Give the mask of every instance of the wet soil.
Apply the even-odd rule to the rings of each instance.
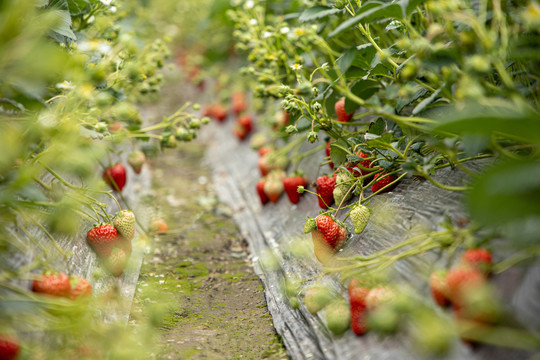
[[[154,217],[163,217],[169,226],[167,233],[156,235],[142,266],[132,312],[132,319],[143,316],[156,323],[159,329],[158,345],[153,355],[153,359],[288,359],[283,346],[273,327],[271,318],[266,307],[262,284],[253,271],[249,256],[246,242],[241,236],[231,217],[230,209],[219,203],[211,185],[210,170],[202,164],[205,147],[202,142],[190,142],[172,150],[168,150],[150,163],[154,175],[155,197],[153,201]]]

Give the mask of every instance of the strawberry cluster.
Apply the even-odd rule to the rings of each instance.
[[[120,276],[123,272],[126,266],[132,251],[132,242],[135,232],[135,216],[131,210],[120,210],[114,217],[111,224],[98,224],[88,231],[86,238],[87,242],[97,254],[104,262],[105,267],[115,276]]]
[[[68,277],[68,275],[62,272],[58,273],[45,272],[34,279],[32,286],[32,290],[33,292],[51,296],[68,298],[73,300],[91,295],[92,289],[90,283],[84,278],[77,276],[72,276]]]
[[[496,297],[488,283],[488,278],[490,274],[492,265],[492,255],[487,249],[481,248],[467,249],[462,256],[458,265],[452,268],[448,271],[444,270],[439,270],[432,273],[429,279],[430,290],[434,300],[438,305],[443,307],[450,306],[457,320],[465,320],[469,322],[484,324],[491,324],[497,322],[500,316],[500,310],[497,302]]]

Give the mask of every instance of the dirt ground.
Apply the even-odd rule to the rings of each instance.
[[[197,142],[191,142],[162,154],[151,163],[154,176],[156,215],[162,216],[169,224],[169,232],[156,237],[153,248],[146,256],[141,271],[132,313],[132,317],[143,316],[154,316],[161,333],[158,349],[153,358],[158,359],[288,359],[278,336],[275,332],[265,302],[262,284],[254,273],[249,259],[247,245],[230,217],[230,209],[219,204],[211,186],[210,169],[203,166],[204,144]]]

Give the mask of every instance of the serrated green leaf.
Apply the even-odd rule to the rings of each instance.
[[[352,48],[345,51],[336,61],[339,70],[340,70],[341,74],[344,74],[351,66],[355,58],[358,51],[356,48]]]
[[[348,149],[348,145],[344,140],[340,139],[339,140],[332,142],[330,146],[330,155],[331,159],[335,166],[336,167],[340,166],[340,165],[346,161],[347,151],[344,149]]]
[[[540,162],[534,161],[519,161],[513,160],[499,163],[479,176],[473,184],[472,188],[468,195],[468,206],[474,219],[481,223],[496,226],[531,216],[540,216],[540,172]]]
[[[60,24],[52,30],[56,33],[76,41],[77,37],[71,29],[72,20],[71,22],[71,16],[68,10],[52,9],[54,10],[50,10],[60,19]]]
[[[371,123],[368,131],[369,133],[377,135],[382,135],[386,130],[386,122],[384,119],[380,118],[379,117],[376,121]]]
[[[328,37],[332,37],[351,27],[361,23],[367,23],[379,18],[395,18],[397,19],[402,18],[403,12],[402,8],[399,4],[393,3],[382,3],[373,1],[375,2],[369,2],[363,5],[357,13],[359,14],[354,17],[349,19],[342,23],[329,34]]]
[[[351,92],[357,96],[365,100],[369,98],[379,90],[379,86],[380,86],[378,82],[371,80],[361,80],[354,84],[351,88]]]
[[[434,132],[448,132],[462,135],[465,134],[481,134],[490,135],[494,132],[528,143],[540,144],[540,127],[539,114],[530,110],[517,107],[513,104],[500,99],[483,105],[473,103],[467,104],[464,108],[458,110],[451,106],[443,107],[436,107],[440,110],[436,112],[437,116],[429,116],[438,121],[433,127]]]
[[[443,88],[440,88],[435,91],[428,97],[423,100],[413,109],[412,114],[415,115],[419,113],[436,100],[442,89]]]
[[[311,121],[304,117],[302,117],[298,120],[297,129],[300,131],[304,131],[311,127]]]
[[[342,11],[342,10],[335,8],[319,5],[312,7],[307,9],[303,11],[298,20],[302,22],[319,19]]]
[[[403,10],[403,16],[404,18],[411,14],[414,10],[415,12],[416,7],[422,3],[423,3],[427,0],[400,0],[399,3]]]

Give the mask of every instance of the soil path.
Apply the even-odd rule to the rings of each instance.
[[[202,164],[205,147],[200,141],[180,145],[179,149],[169,150],[150,163],[154,176],[156,215],[164,218],[169,226],[169,231],[156,237],[152,249],[145,257],[138,284],[132,315],[140,315],[144,306],[160,323],[159,352],[153,355],[157,359],[287,359],[286,353],[279,338],[276,334],[265,302],[262,284],[253,271],[247,251],[247,246],[232,219],[229,208],[219,204],[210,184],[210,170]]]

